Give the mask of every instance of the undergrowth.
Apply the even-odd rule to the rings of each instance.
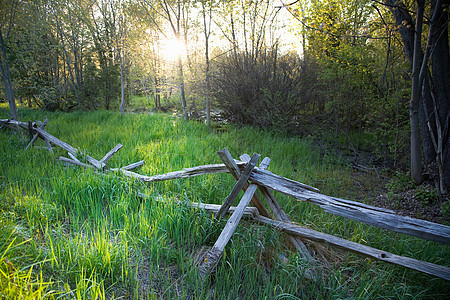
[[[174,298],[215,299],[396,298],[435,298],[448,295],[450,284],[443,280],[399,267],[390,265],[314,243],[306,243],[322,266],[316,281],[305,279],[306,264],[288,243],[285,236],[270,228],[246,222],[241,223],[226,249],[215,273],[204,284],[198,277],[196,265],[200,253],[213,245],[224,225],[224,221],[215,221],[209,213],[188,206],[189,201],[221,204],[236,183],[227,173],[145,184],[113,173],[98,174],[89,169],[65,166],[57,160],[59,156],[67,156],[62,149],[55,149],[52,155],[44,148],[24,149],[29,141],[8,131],[0,132],[0,292],[2,298],[117,299],[170,299]],[[227,124],[217,131],[197,122],[188,122],[163,114],[120,114],[106,111],[63,113],[20,109],[20,119],[24,121],[49,119],[48,132],[82,151],[86,155],[99,159],[119,142],[124,146],[107,164],[111,167],[120,167],[144,159],[145,165],[136,172],[141,174],[154,175],[200,165],[221,162],[216,152],[226,146],[236,159],[240,154],[257,152],[272,159],[269,171],[320,188],[323,193],[348,198],[354,197],[354,179],[350,170],[344,168],[337,157],[322,155],[309,139],[289,138],[247,127],[241,129]],[[448,266],[450,262],[447,246],[393,233],[328,214],[309,204],[276,193],[278,200],[293,220],[307,227],[397,254]],[[41,147],[46,145],[40,140],[35,146]],[[138,192],[146,193],[147,198],[140,197]]]

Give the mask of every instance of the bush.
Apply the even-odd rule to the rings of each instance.
[[[300,78],[299,74],[300,60],[296,54],[288,54],[280,56],[273,50],[262,54],[256,58],[243,53],[223,57],[217,64],[216,71],[213,77],[213,93],[217,101],[217,105],[223,112],[225,118],[235,123],[247,125],[254,125],[261,128],[270,127],[282,128],[290,125],[298,114],[300,106]]]

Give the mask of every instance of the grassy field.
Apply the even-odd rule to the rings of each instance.
[[[216,221],[206,212],[188,207],[187,202],[221,203],[231,190],[235,182],[228,174],[208,175],[144,185],[117,174],[98,174],[90,170],[65,166],[58,161],[58,156],[68,156],[59,148],[52,155],[46,149],[36,148],[23,151],[28,141],[13,136],[10,131],[1,131],[0,140],[0,298],[9,299],[57,298],[62,299],[169,299],[185,298],[204,299],[328,299],[359,298],[366,299],[387,298],[400,299],[445,298],[450,293],[450,282],[313,243],[306,243],[323,266],[316,282],[306,279],[303,273],[305,263],[286,242],[286,237],[270,228],[242,221],[226,249],[215,274],[204,283],[199,280],[195,263],[199,251],[213,245],[225,223]],[[136,171],[141,174],[155,175],[198,165],[221,162],[216,152],[226,146],[236,159],[240,154],[257,152],[272,159],[269,171],[317,187],[324,193],[366,202],[360,187],[369,190],[377,184],[374,176],[358,177],[340,164],[338,158],[324,155],[307,139],[290,138],[252,128],[238,128],[228,125],[215,130],[195,122],[186,122],[165,114],[120,114],[106,111],[63,113],[21,109],[19,113],[21,121],[51,119],[46,128],[48,132],[98,160],[119,142],[124,146],[107,164],[111,167],[119,167],[144,159],[145,165]],[[279,201],[294,221],[310,228],[391,252],[443,265],[450,266],[449,247],[389,232],[328,214],[313,206],[276,193]],[[150,196],[145,200],[137,197],[139,191]],[[182,205],[175,204],[173,200],[182,200]]]

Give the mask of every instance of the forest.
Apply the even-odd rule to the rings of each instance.
[[[265,150],[283,166],[272,166],[284,176],[310,184],[333,195],[384,206],[413,217],[449,225],[450,221],[450,65],[448,19],[449,0],[49,0],[3,0],[0,4],[0,119],[26,121],[49,118],[49,128],[84,151],[98,151],[120,141],[107,130],[118,134],[133,149],[118,158],[122,162],[144,157],[152,163],[143,170],[152,175],[214,162],[214,154],[223,147],[230,147],[235,155]],[[67,172],[82,179],[79,183],[70,182],[63,167],[55,167],[47,154],[16,153],[18,147],[25,147],[29,141],[2,133],[0,187],[1,211],[0,270],[23,267],[39,293],[50,298],[60,294],[68,298],[261,298],[318,298],[341,297],[372,298],[377,295],[396,298],[441,297],[449,287],[446,281],[436,281],[426,288],[426,278],[379,265],[348,255],[340,262],[332,260],[322,288],[298,282],[301,258],[285,254],[287,265],[280,261],[283,236],[267,229],[258,229],[259,241],[253,241],[250,227],[241,230],[234,246],[216,272],[225,278],[211,288],[201,287],[189,270],[190,258],[201,246],[215,241],[221,228],[209,218],[182,205],[173,212],[167,204],[152,208],[159,196],[221,203],[231,188],[219,187],[211,180],[190,179],[183,183],[159,184],[148,189],[151,202],[140,201],[134,192],[142,186],[109,176],[99,177],[80,169]],[[402,237],[402,246],[385,246],[395,241],[395,234],[370,230],[355,222],[316,216],[317,212],[293,204],[283,197],[280,202],[294,215],[306,214],[293,220],[305,224],[324,222],[324,231],[352,240],[365,241],[376,234],[375,246],[383,245],[392,251],[448,266],[445,250],[430,242],[421,241],[409,251],[407,244],[417,240]],[[25,174],[14,166],[13,158],[34,170],[28,156],[42,159],[41,172]],[[7,258],[23,250],[30,254],[24,265]],[[260,252],[259,260],[249,255],[240,240],[250,244],[251,252]],[[314,250],[330,261],[332,254],[320,248]],[[91,241],[80,248],[82,235],[91,236]],[[371,272],[381,272],[380,279],[371,283]],[[260,282],[264,282],[254,294],[246,290]],[[138,280],[143,265],[148,282]],[[332,229],[333,219],[347,229]],[[157,225],[143,220],[143,215],[155,218]],[[226,270],[228,264],[240,269],[233,274]],[[202,218],[195,226],[189,221],[192,216]],[[168,160],[147,156],[142,149]],[[75,253],[80,260],[60,257]],[[192,243],[184,243],[185,236],[194,236]],[[393,285],[384,291],[383,279]],[[40,274],[31,276],[34,263]],[[7,281],[1,280],[0,287],[6,291]],[[197,150],[205,156],[204,160],[195,156]],[[44,251],[38,244],[53,245]],[[236,272],[246,280],[240,285]],[[113,256],[106,265],[103,256]],[[220,185],[231,182],[220,177]],[[19,223],[28,234],[20,234]],[[281,147],[269,146],[271,139]],[[70,244],[62,244],[70,236]]]
[[[3,0],[1,21],[2,77],[5,88],[2,92],[2,101],[17,101],[23,105],[61,111],[107,109],[125,111],[134,97],[141,97],[143,108],[179,111],[185,119],[205,119],[209,124],[212,114],[225,121],[262,128],[272,128],[295,135],[327,135],[320,138],[344,145],[357,156],[357,151],[370,149],[376,164],[393,168],[411,167],[411,174],[417,184],[422,183],[422,167],[433,164],[440,177],[439,193],[446,194],[450,183],[448,120],[449,53],[448,48],[448,1],[295,1],[291,3],[280,1],[127,1],[123,0],[49,1],[25,1]],[[14,108],[9,115],[14,118]]]

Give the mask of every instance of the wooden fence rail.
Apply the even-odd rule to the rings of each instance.
[[[272,172],[255,167],[249,177],[250,181],[267,188],[288,195],[301,201],[305,201],[319,206],[329,213],[362,222],[370,225],[421,238],[446,244],[450,244],[450,227],[443,225],[423,220],[396,215],[392,210],[376,207],[357,202],[329,196],[318,193],[316,189],[303,184],[272,173]],[[225,164],[214,164],[212,165],[204,165],[185,169],[160,175],[150,176],[141,175],[130,171],[120,171],[126,176],[138,179],[144,182],[153,182],[191,177],[208,174],[225,173],[230,173]],[[236,162],[241,169],[245,166],[245,162]]]

